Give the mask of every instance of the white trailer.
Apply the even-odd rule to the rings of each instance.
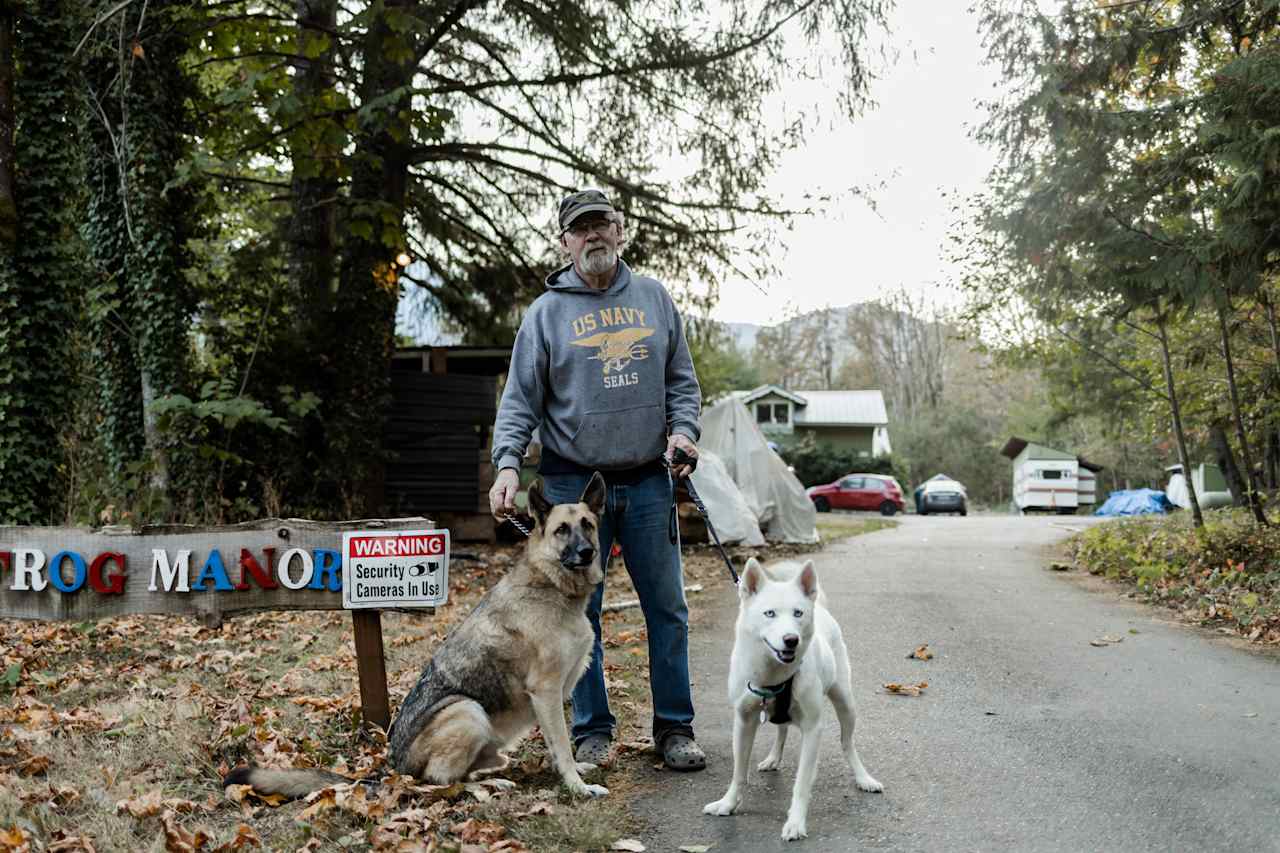
[[[1089,512],[1097,502],[1097,481],[1096,474],[1103,467],[1090,462],[1081,457],[1077,457],[1078,466],[1077,483],[1077,505]]]
[[[1001,453],[1011,459],[1013,464],[1013,503],[1020,513],[1042,511],[1074,514],[1080,504],[1079,461],[1075,455],[1014,437],[1002,447]],[[1092,503],[1092,471],[1084,493]]]

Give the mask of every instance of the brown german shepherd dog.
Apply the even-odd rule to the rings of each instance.
[[[589,597],[604,577],[598,541],[598,517],[605,503],[605,480],[596,472],[577,503],[551,505],[536,482],[527,493],[535,524],[523,555],[510,572],[496,584],[439,647],[399,709],[389,731],[389,760],[395,771],[441,785],[499,772],[508,765],[504,752],[537,723],[564,784],[577,796],[606,796],[607,787],[586,784],[580,776],[595,766],[574,761],[563,705],[588,664],[594,636],[585,612]],[[247,766],[231,771],[223,784],[250,784],[260,793],[298,797],[327,786],[354,781],[329,771],[296,769],[276,770]]]

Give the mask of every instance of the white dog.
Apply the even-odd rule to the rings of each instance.
[[[770,753],[756,768],[761,771],[777,770],[789,725],[799,727],[802,740],[798,769],[789,811],[781,835],[785,841],[807,837],[807,814],[817,769],[819,740],[825,697],[833,704],[840,722],[842,749],[859,789],[877,793],[884,788],[863,766],[853,742],[855,710],[851,689],[849,660],[840,627],[827,610],[812,561],[778,563],[766,570],[754,557],[748,561],[739,586],[740,606],[729,672],[729,698],[736,712],[733,735],[734,765],[732,782],[722,799],[705,805],[703,813],[723,816],[732,815],[741,804],[748,763],[759,724],[766,718],[777,725],[777,739]]]

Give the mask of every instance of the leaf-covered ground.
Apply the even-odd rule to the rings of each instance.
[[[1135,596],[1171,608],[1184,619],[1232,633],[1261,644],[1280,645],[1280,528],[1257,526],[1245,510],[1220,510],[1206,512],[1204,530],[1196,532],[1187,513],[1117,519],[1095,526],[1071,538],[1066,546],[1075,564],[1086,571],[1132,585]]]
[[[228,851],[243,850],[514,851],[606,851],[634,828],[625,804],[638,792],[630,772],[657,763],[648,732],[650,715],[645,629],[638,607],[605,614],[606,671],[613,709],[619,720],[617,764],[587,778],[610,787],[610,798],[575,802],[561,789],[540,737],[528,737],[515,752],[508,791],[491,782],[435,787],[392,775],[380,787],[340,786],[295,803],[266,803],[241,788],[221,789],[220,774],[245,761],[271,766],[321,766],[356,777],[385,773],[385,742],[362,729],[350,617],[345,612],[265,613],[231,620],[214,630],[186,618],[137,616],[81,624],[0,620],[0,851]],[[518,545],[474,546],[466,542],[455,547],[449,604],[435,614],[383,613],[383,630],[393,708],[406,695],[435,646],[518,557]],[[686,583],[703,587],[689,596],[694,619],[705,596],[731,594],[727,571],[715,551],[703,545],[685,548]],[[634,598],[624,568],[616,561],[609,574],[606,603]],[[732,550],[739,565],[748,553],[770,560],[812,549],[798,545]],[[862,531],[864,520],[850,516],[840,524],[847,536]]]

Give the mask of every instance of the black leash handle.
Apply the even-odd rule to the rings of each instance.
[[[690,477],[685,477],[685,486],[690,498],[703,520],[714,543],[726,565],[735,586],[739,584],[739,578],[717,534],[704,504],[697,492]],[[672,544],[678,543],[678,522],[675,486],[673,482],[673,500],[669,520],[669,537]],[[669,463],[672,468],[681,465],[688,465],[692,468],[696,468],[697,459],[691,457],[684,451],[677,447],[673,452]]]

